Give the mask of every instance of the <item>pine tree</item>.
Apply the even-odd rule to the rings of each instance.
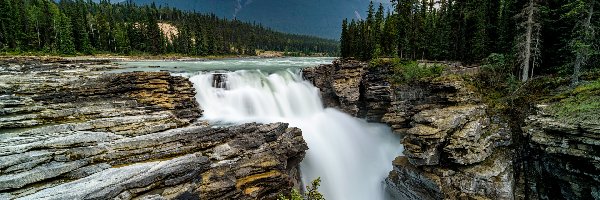
[[[533,74],[532,70],[539,59],[540,43],[540,33],[541,25],[538,18],[539,16],[539,5],[537,0],[529,0],[528,4],[525,7],[519,15],[525,20],[521,23],[522,33],[517,39],[518,49],[518,57],[520,58],[521,68],[521,81],[527,81],[530,77],[530,73]]]
[[[73,33],[75,40],[76,51],[82,52],[86,54],[92,54],[92,47],[89,38],[87,27],[87,21],[86,6],[83,0],[77,0],[75,7],[74,16],[72,17],[73,29]]]
[[[564,16],[569,17],[575,17],[578,21],[573,31],[573,35],[570,44],[571,51],[575,54],[575,58],[573,62],[573,66],[572,85],[578,85],[582,66],[586,65],[588,60],[595,52],[593,45],[595,37],[595,28],[593,23],[595,0],[576,0],[566,5],[572,9]]]
[[[350,56],[349,53],[349,51],[351,51],[350,43],[348,35],[348,28],[347,19],[344,19],[342,23],[342,31],[340,40],[341,52],[341,56],[344,58],[346,58]]]
[[[376,13],[375,14],[374,19],[375,17],[374,22],[372,26],[371,35],[372,33],[371,40],[373,50],[372,57],[377,57],[381,56],[382,52],[382,47],[380,43],[381,39],[383,22],[384,22],[384,9],[383,4],[380,3]]]
[[[365,44],[363,48],[362,54],[361,58],[364,60],[369,60],[372,58],[373,54],[374,46],[377,41],[375,36],[376,28],[374,12],[374,5],[372,1],[370,1],[369,7],[367,13],[367,17],[366,21],[363,26],[363,36]]]
[[[453,40],[451,37],[452,31],[451,21],[452,19],[450,13],[451,5],[449,5],[449,1],[443,0],[440,3],[439,13],[440,12],[438,19],[437,18],[438,27],[436,30],[436,39],[439,50],[436,54],[437,54],[436,59],[440,59],[442,60],[447,59],[451,59],[450,54],[451,49]]]
[[[131,50],[129,38],[127,34],[128,34],[127,27],[125,27],[121,24],[117,24],[113,30],[112,36],[113,35],[114,35],[115,41],[115,48],[117,49],[114,51],[118,53],[129,54]]]
[[[67,54],[70,55],[75,53],[75,47],[73,42],[72,31],[70,20],[64,13],[60,13],[58,25],[57,32],[58,51],[63,54]]]
[[[517,15],[516,10],[516,0],[500,0],[499,3],[497,21],[496,25],[497,35],[497,40],[496,46],[499,52],[508,52],[512,51],[513,44],[515,36],[516,26],[515,27],[516,22],[514,16]]]
[[[469,15],[473,16],[472,20],[474,24],[473,28],[474,34],[471,43],[472,46],[470,54],[473,60],[480,60],[484,58],[489,55],[488,50],[490,43],[488,37],[488,26],[489,22],[487,19],[489,12],[488,13],[489,0],[478,0],[473,2],[469,6]]]
[[[160,29],[157,22],[155,14],[154,14],[156,9],[154,4],[153,3],[152,8],[147,8],[146,24],[145,22],[144,26],[146,27],[144,35],[146,36],[146,40],[149,45],[146,50],[154,54],[158,54],[162,53],[164,48],[163,43],[163,38],[162,38]]]
[[[61,23],[62,19],[61,14],[56,4],[47,0],[43,0],[47,10],[44,14],[48,15],[49,23],[46,23],[47,27],[50,31],[46,35],[44,40],[46,44],[45,48],[49,51],[56,53],[61,53],[61,42],[60,44],[61,36]]]
[[[76,0],[53,1],[49,0],[0,0],[0,51],[15,51],[26,50],[65,54],[80,53],[91,54],[97,51],[127,54],[131,52],[159,54],[167,52],[165,48],[169,47],[168,52],[178,52],[191,55],[226,54],[255,54],[254,48],[262,48],[268,50],[284,50],[311,53],[317,51],[325,51],[333,55],[339,51],[339,47],[336,41],[298,35],[276,32],[260,25],[232,20],[220,19],[213,14],[202,14],[164,7],[157,8],[156,5],[144,6],[136,6],[130,1],[114,5],[107,0],[101,0],[98,4],[92,1]],[[174,44],[166,40],[157,23],[167,23],[179,29],[180,33]],[[71,30],[70,35],[64,30]]]
[[[11,38],[14,36],[12,23],[13,24],[14,23],[11,14],[13,9],[12,6],[12,2],[9,0],[0,0],[0,50],[4,49],[11,48],[9,43],[15,39]]]

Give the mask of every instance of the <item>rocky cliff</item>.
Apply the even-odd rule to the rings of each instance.
[[[595,192],[598,199],[597,187],[588,185],[598,185],[599,178],[597,156],[591,156],[598,148],[596,128],[590,128],[590,123],[581,131],[583,126],[575,124],[561,124],[567,128],[548,125],[560,120],[532,115],[524,134],[531,138],[529,145],[522,145],[522,137],[518,135],[519,143],[515,143],[515,134],[522,134],[520,130],[513,130],[509,124],[524,124],[520,122],[512,122],[512,118],[492,109],[481,100],[481,96],[463,73],[473,73],[476,69],[457,66],[448,66],[441,77],[424,79],[408,83],[393,85],[388,81],[393,67],[389,65],[374,67],[355,61],[337,61],[330,65],[324,65],[303,70],[305,77],[319,87],[326,106],[335,107],[355,116],[365,118],[370,121],[389,124],[395,132],[403,136],[402,144],[406,150],[393,163],[394,169],[389,175],[386,181],[388,188],[398,199],[502,199],[557,198],[548,192],[563,191],[561,197],[571,199],[585,199]],[[519,181],[515,176],[515,169],[520,168],[528,158],[521,157],[522,151],[531,152],[535,151],[538,158],[537,165],[531,164],[525,166],[526,175],[519,173]],[[528,179],[529,175],[546,178],[523,183],[522,179]],[[531,182],[543,183],[550,180],[557,184],[532,184]],[[574,192],[581,192],[589,195],[569,195]],[[536,190],[541,195],[535,195],[531,190]],[[555,175],[549,176],[538,176],[546,173]],[[573,157],[568,159],[563,154]],[[528,157],[534,153],[527,153]],[[580,164],[584,166],[572,167]],[[553,126],[561,131],[554,130]]]
[[[202,112],[194,98],[195,92],[191,83],[184,77],[172,76],[165,72],[108,73],[103,71],[113,67],[104,63],[82,63],[64,62],[46,63],[34,60],[25,62],[12,61],[0,63],[0,199],[212,199],[271,199],[299,184],[298,164],[303,158],[307,146],[302,137],[300,130],[281,123],[263,125],[254,123],[234,126],[215,126],[203,121],[197,121]]]
[[[524,160],[525,171],[523,173],[527,180],[523,181],[528,198],[553,199],[558,197],[562,199],[600,199],[600,114],[600,78],[589,83],[585,83],[571,91],[559,95],[558,100],[554,99],[537,105],[535,111],[525,119],[525,124],[522,128],[522,133],[527,142],[525,147],[528,151],[527,156]]]

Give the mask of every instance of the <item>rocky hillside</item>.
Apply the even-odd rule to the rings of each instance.
[[[567,199],[583,199],[600,198],[597,187],[600,183],[597,153],[598,144],[598,119],[584,122],[566,121],[540,113],[533,113],[527,122],[513,122],[511,117],[501,114],[482,101],[481,95],[462,74],[473,73],[476,69],[457,66],[447,68],[443,76],[394,85],[389,82],[392,70],[390,65],[374,67],[355,61],[337,61],[331,64],[303,70],[305,77],[319,87],[326,106],[335,107],[355,116],[365,118],[370,121],[388,123],[395,132],[403,136],[404,153],[393,161],[394,169],[389,175],[386,181],[389,190],[399,199],[517,199],[561,197]],[[528,124],[522,131],[513,129],[508,124]],[[531,157],[540,158],[532,163],[527,163]]]
[[[165,72],[138,72],[114,74],[103,72],[113,67],[103,62],[72,62],[64,61],[47,63],[37,60],[21,61],[0,62],[0,199],[170,199],[174,198],[193,199],[274,199],[277,194],[288,191],[299,184],[298,164],[303,158],[307,146],[302,137],[300,130],[281,123],[260,125],[254,123],[235,126],[219,127],[197,120],[202,112],[194,98],[195,91],[187,78],[172,76]]]

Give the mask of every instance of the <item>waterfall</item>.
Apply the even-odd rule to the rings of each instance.
[[[263,123],[280,122],[286,122],[291,126],[300,128],[309,147],[305,158],[300,165],[303,181],[305,186],[318,177],[322,180],[319,190],[327,199],[336,200],[347,200],[386,199],[383,181],[392,167],[391,161],[403,151],[398,139],[386,125],[369,123],[331,108],[323,108],[318,88],[314,87],[310,82],[303,80],[300,69],[288,69],[272,73],[266,73],[259,70],[244,70],[221,73],[217,76],[212,73],[202,72],[190,78],[197,91],[196,99],[204,111],[203,118],[210,121],[232,123],[257,122]]]

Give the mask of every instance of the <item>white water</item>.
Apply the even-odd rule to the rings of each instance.
[[[209,73],[201,73],[190,78],[197,91],[197,100],[204,110],[203,117],[208,120],[231,123],[258,122],[266,123],[275,122],[287,122],[291,126],[300,128],[309,147],[307,154],[301,165],[302,178],[305,185],[320,176],[322,181],[320,189],[327,199],[336,200],[348,200],[385,199],[386,195],[383,186],[383,181],[392,168],[391,161],[401,153],[402,149],[398,138],[394,136],[389,127],[379,124],[372,124],[352,117],[335,109],[323,108],[318,89],[308,82],[303,80],[298,69],[287,69],[271,74],[262,73],[258,70],[244,70],[226,73],[226,89],[212,87],[213,83],[213,75]]]

